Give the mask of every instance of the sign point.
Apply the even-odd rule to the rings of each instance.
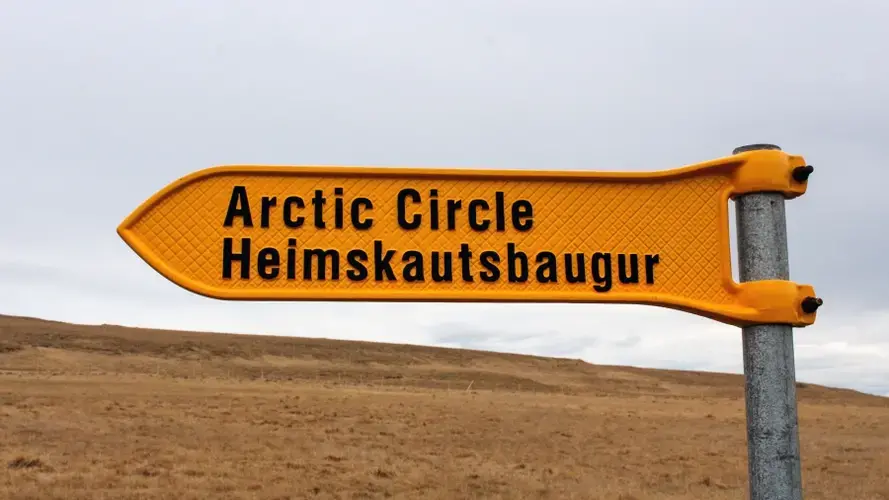
[[[722,158],[669,170],[649,172],[604,172],[235,165],[205,169],[177,180],[143,203],[120,225],[119,234],[138,255],[169,280],[199,295],[228,300],[267,300],[620,303],[648,304],[681,310],[738,326],[763,323],[811,324],[815,318],[800,311],[800,299],[812,293],[791,282],[738,284],[732,278],[727,199],[763,189],[791,198],[804,194],[806,187],[792,181],[791,171],[806,164],[800,156],[750,153],[743,160]]]

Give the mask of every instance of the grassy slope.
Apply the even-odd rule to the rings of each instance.
[[[742,376],[592,365],[580,361],[442,348],[316,339],[162,331],[106,326],[87,326],[0,315],[0,457],[6,461],[5,482],[0,483],[0,498],[96,498],[100,491],[112,498],[369,498],[374,497],[431,498],[744,498],[747,492]],[[889,399],[806,384],[799,389],[803,464],[807,498],[889,498]]]

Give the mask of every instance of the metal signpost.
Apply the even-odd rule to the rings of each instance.
[[[746,326],[742,330],[747,428],[750,497],[755,500],[775,499],[802,500],[793,337],[792,325],[776,323]],[[740,280],[744,282],[776,279],[789,281],[789,264],[784,199],[781,192],[757,192],[736,198],[736,214]],[[805,182],[814,169],[805,165],[796,167],[790,174],[796,182]],[[761,150],[780,150],[777,146],[765,144],[737,147],[733,153]],[[821,304],[821,299],[807,296],[800,305],[803,311],[815,311]]]
[[[122,222],[117,233],[146,263],[174,283],[196,294],[227,300],[309,300],[631,303],[674,308],[742,328],[746,385],[751,499],[800,500],[800,473],[791,328],[813,325],[820,303],[811,286],[789,281],[783,201],[805,194],[810,168],[801,157],[787,154],[775,146],[759,145],[737,148],[731,156],[658,172],[601,172],[232,165],[201,170],[177,180],[148,199]],[[740,284],[732,276],[728,213],[729,199],[737,204]]]

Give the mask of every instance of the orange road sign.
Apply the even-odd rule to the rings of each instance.
[[[792,199],[806,192],[806,182],[794,178],[793,171],[806,165],[803,158],[772,150],[746,152],[676,169],[654,172],[531,171],[297,166],[222,166],[202,170],[173,182],[139,206],[118,228],[119,235],[150,267],[181,287],[208,297],[236,300],[321,300],[632,303],[675,308],[738,326],[761,323],[813,324],[815,316],[799,306],[804,299],[815,294],[811,286],[780,280],[738,283],[733,280],[729,238],[728,204],[731,197],[757,191],[777,191]]]

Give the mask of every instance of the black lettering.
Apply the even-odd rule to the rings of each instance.
[[[353,281],[364,281],[368,276],[368,272],[367,267],[362,263],[368,261],[368,255],[364,250],[358,249],[352,249],[347,254],[347,260],[352,269],[347,270],[346,274],[349,279]]]
[[[519,251],[517,253],[515,243],[507,243],[508,277],[509,282],[523,282],[527,281],[528,275],[528,259],[526,253]],[[517,259],[521,264],[521,269],[520,274],[517,274],[516,265]]]
[[[250,211],[246,188],[245,186],[234,186],[232,192],[229,205],[226,214],[223,225],[225,227],[232,227],[234,218],[238,216],[242,217],[242,221],[243,227],[253,227],[252,220],[252,216]]]
[[[565,256],[566,278],[567,282],[572,283],[581,283],[585,282],[585,268],[584,253],[578,253],[576,260],[572,258],[572,254],[566,252]],[[575,264],[577,268],[577,272],[575,274]]]
[[[372,226],[373,218],[367,217],[362,221],[360,218],[362,204],[365,209],[372,209],[373,205],[370,199],[363,197],[359,197],[352,201],[350,213],[353,227],[360,230],[367,230]]]
[[[612,284],[611,279],[611,253],[605,253],[597,252],[593,254],[591,263],[593,278],[597,284],[593,286],[595,290],[601,292],[605,292],[611,289]],[[604,267],[600,269],[599,263],[604,261]]]
[[[304,280],[312,280],[312,257],[316,258],[318,266],[317,279],[323,281],[327,279],[327,257],[330,257],[331,277],[332,280],[339,280],[339,252],[334,249],[325,250],[321,249],[305,249],[303,253]]]
[[[432,254],[432,277],[435,282],[449,281],[453,281],[452,257],[452,253],[448,251],[443,252],[433,251]],[[440,269],[441,254],[444,254],[444,270],[443,273]]]
[[[438,194],[438,189],[430,189],[430,228],[433,230],[438,230],[439,226],[439,203],[437,198]]]
[[[264,279],[273,279],[277,277],[279,273],[280,255],[277,249],[269,247],[261,249],[258,253],[257,260],[258,272],[259,276]]]
[[[298,196],[291,196],[284,199],[283,214],[283,220],[285,225],[289,228],[299,228],[304,222],[304,216],[299,216],[294,219],[292,216],[293,205],[300,209],[304,209],[305,205],[303,199]]]
[[[512,216],[514,228],[519,231],[526,231],[530,230],[533,224],[533,207],[529,200],[517,200],[512,206]],[[527,216],[527,220],[522,220]]]
[[[270,216],[271,208],[276,206],[277,199],[273,196],[274,197],[263,196],[261,200],[261,228],[268,228],[270,221]]]
[[[296,277],[296,250],[297,240],[294,238],[288,238],[287,261],[287,278],[290,280],[294,280]]]
[[[659,263],[659,257],[658,253],[653,255],[645,255],[646,276],[646,280],[647,284],[654,284],[654,265]]]
[[[500,232],[505,231],[505,208],[504,193],[500,191],[495,192],[496,226],[496,230]]]
[[[536,272],[537,281],[541,283],[558,281],[557,274],[557,257],[552,252],[546,251],[542,251],[536,255],[536,261],[539,265]]]
[[[481,265],[487,270],[481,272],[480,275],[481,279],[486,282],[494,282],[498,280],[500,276],[500,271],[495,263],[499,263],[501,259],[499,255],[496,251],[485,251],[480,254]]]
[[[468,208],[469,212],[469,224],[472,229],[478,231],[484,231],[488,229],[490,225],[490,221],[484,218],[481,224],[478,220],[478,208],[480,207],[484,210],[489,210],[489,204],[484,200],[480,199],[476,199],[469,202]]]
[[[376,281],[382,281],[385,273],[386,279],[391,280],[396,280],[390,261],[397,251],[393,250],[388,250],[383,256],[383,248],[382,241],[378,240],[374,240],[374,267]]]
[[[634,253],[629,255],[630,262],[629,269],[627,269],[627,254],[619,254],[618,257],[619,279],[621,283],[627,284],[634,283],[638,283],[639,279],[638,273],[639,269],[638,262],[638,255]]]
[[[335,227],[338,229],[342,229],[343,225],[344,215],[344,210],[342,197],[343,195],[343,187],[337,187],[334,189],[335,199]]]
[[[402,260],[407,263],[403,270],[403,276],[406,282],[412,282],[423,281],[425,280],[423,264],[423,255],[421,252],[414,250],[409,250],[404,253]]]
[[[447,200],[447,214],[448,230],[454,230],[456,227],[456,211],[461,208],[462,204],[461,200]]]
[[[470,282],[474,281],[470,268],[472,253],[467,243],[461,243],[461,249],[458,255],[461,261],[461,267],[462,277],[464,281]]]
[[[325,228],[326,226],[325,222],[323,218],[323,206],[326,202],[326,198],[323,197],[323,190],[319,189],[315,191],[315,194],[312,200],[312,204],[314,208],[314,222],[316,228]]]
[[[250,238],[241,238],[241,253],[237,254],[233,253],[233,239],[227,236],[223,241],[222,277],[229,280],[232,276],[232,264],[235,259],[240,263],[240,275],[241,279],[249,279],[250,275],[250,248],[251,242]]]
[[[418,213],[413,215],[412,222],[408,222],[405,217],[406,213],[405,200],[409,197],[414,203],[418,203],[421,201],[419,193],[414,189],[410,188],[406,188],[399,191],[397,199],[397,216],[400,227],[407,229],[415,229],[419,227],[421,223],[421,217]]]

